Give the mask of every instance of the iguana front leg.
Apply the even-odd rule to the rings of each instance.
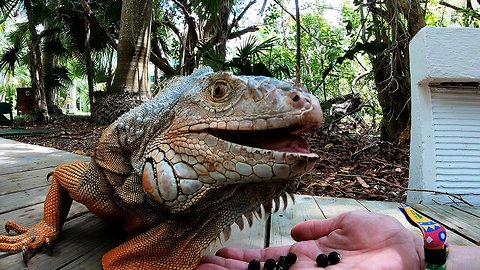
[[[67,189],[76,187],[84,173],[88,169],[88,164],[84,162],[79,162],[57,167],[54,172],[51,185],[44,204],[44,218],[38,223],[30,227],[25,227],[20,225],[13,221],[6,221],[5,228],[8,233],[11,229],[19,235],[12,236],[0,235],[0,251],[13,253],[21,251],[28,253],[36,250],[40,248],[44,245],[51,246],[58,238],[69,211],[72,203],[72,199]]]
[[[131,239],[105,254],[102,260],[102,265],[105,270],[121,269],[136,269],[140,270],[151,269],[177,269],[188,270],[193,269],[199,264],[202,252],[218,234],[219,228],[215,228],[221,223],[204,223],[195,228],[191,228],[190,226],[173,222],[165,222],[159,224],[150,230]]]
[[[226,240],[229,238],[232,224],[236,223],[240,229],[244,229],[244,218],[250,227],[253,221],[253,215],[262,216],[261,209],[263,204],[263,214],[269,215],[272,208],[272,201],[265,194],[279,195],[283,194],[284,186],[276,184],[268,185],[253,184],[240,187],[227,187],[217,192],[212,192],[208,200],[213,202],[206,213],[202,211],[175,216],[175,218],[166,216],[164,222],[158,224],[149,230],[127,241],[104,255],[102,261],[104,270],[123,269],[148,270],[152,269],[159,270],[193,270],[199,265],[202,253],[223,233]],[[221,202],[214,198],[227,196],[231,199]],[[266,194],[254,193],[252,192],[257,189],[264,190]],[[253,200],[259,203],[254,205]]]
[[[102,196],[100,188],[93,186],[88,186],[88,182],[96,183],[96,181],[84,181],[95,176],[95,170],[86,162],[77,162],[57,167],[53,173],[51,185],[44,203],[44,215],[42,220],[33,226],[27,227],[20,225],[13,221],[7,221],[5,225],[6,232],[14,231],[19,235],[0,235],[0,251],[5,252],[14,253],[22,251],[24,254],[24,261],[25,263],[26,254],[37,250],[43,246],[50,246],[59,238],[61,231],[69,212],[73,199],[84,204],[89,208],[97,206],[95,213],[109,212],[114,215],[116,211],[111,211],[114,206],[107,202],[100,206]],[[90,192],[81,192],[86,189]]]

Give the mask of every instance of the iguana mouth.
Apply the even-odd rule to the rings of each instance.
[[[290,128],[283,128],[281,129],[273,129],[261,131],[240,131],[218,130],[209,129],[205,132],[220,139],[232,143],[267,150],[282,152],[304,154],[310,154],[310,145],[306,139],[294,133],[296,129]]]

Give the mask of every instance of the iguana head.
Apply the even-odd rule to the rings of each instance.
[[[176,81],[169,87],[171,92],[176,87],[182,90],[172,112],[167,127],[150,138],[143,153],[142,183],[144,191],[158,202],[166,206],[170,212],[186,212],[199,208],[198,204],[211,193],[229,186],[245,185],[251,183],[266,184],[281,183],[284,187],[287,182],[303,174],[312,167],[318,156],[310,152],[308,142],[297,134],[320,126],[323,120],[319,103],[316,97],[308,93],[304,87],[272,78],[252,76],[234,76],[225,72],[213,72],[209,69],[202,69],[183,80]]]
[[[159,249],[167,251],[169,260],[180,260],[185,266],[180,269],[192,269],[199,261],[201,252],[223,231],[228,235],[232,223],[236,222],[243,229],[244,216],[250,225],[254,214],[271,213],[274,201],[276,211],[279,205],[279,198],[286,198],[285,189],[290,182],[311,168],[318,156],[310,151],[307,141],[298,135],[305,131],[318,128],[323,120],[319,103],[316,97],[308,93],[304,87],[272,78],[253,76],[235,76],[225,72],[214,72],[208,68],[202,68],[191,75],[175,79],[156,97],[125,114],[105,130],[97,146],[94,161],[102,169],[106,179],[114,189],[122,205],[134,215],[139,207],[148,209],[149,217],[137,217],[136,222],[145,218],[151,226],[162,232]],[[170,263],[164,262],[170,268]]]

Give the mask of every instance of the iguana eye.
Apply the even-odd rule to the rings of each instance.
[[[216,81],[211,87],[211,96],[213,101],[218,102],[223,102],[228,98],[229,94],[229,90],[228,85],[226,82],[222,81]]]

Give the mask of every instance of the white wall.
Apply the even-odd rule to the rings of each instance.
[[[411,91],[412,119],[410,154],[410,172],[409,189],[419,189],[434,190],[451,194],[466,194],[461,197],[474,205],[480,205],[480,88],[475,86],[476,82],[480,82],[480,30],[471,28],[443,28],[425,27],[413,38],[410,44]],[[430,192],[420,192],[408,191],[407,202],[412,203],[422,202],[427,203],[439,202],[444,203],[453,203],[451,197]],[[451,86],[465,81],[467,85]]]

